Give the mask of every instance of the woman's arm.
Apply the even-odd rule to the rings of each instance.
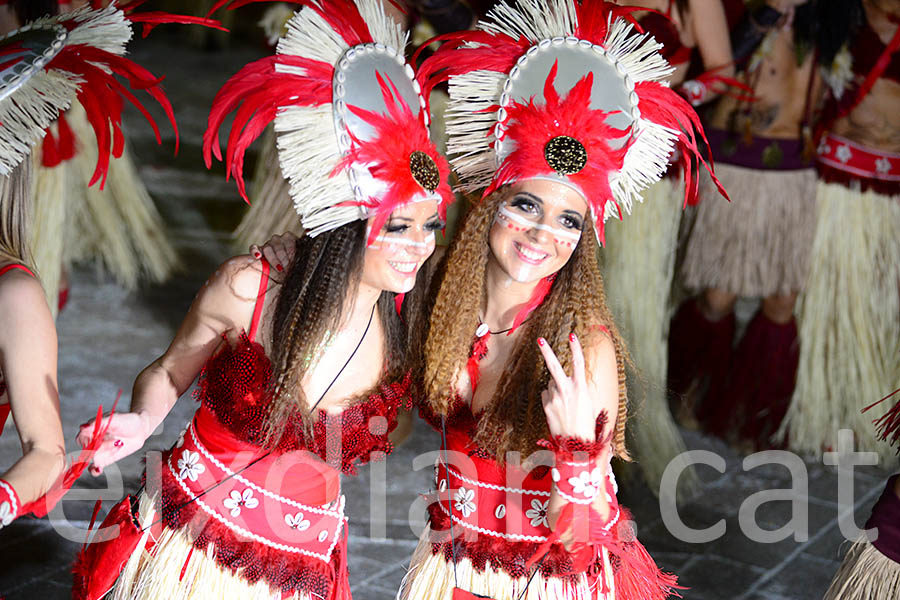
[[[199,292],[167,351],[142,371],[135,381],[130,412],[107,415],[104,419],[110,424],[104,439],[93,459],[92,474],[99,475],[104,467],[140,449],[146,440],[163,420],[181,395],[188,390],[206,362],[218,348],[224,336],[235,338],[240,332],[249,328],[258,292],[261,274],[261,263],[253,258],[245,256],[231,259],[220,267]],[[93,421],[82,426],[78,439],[82,446],[86,444],[93,429]]]
[[[573,333],[570,339],[573,368],[572,377],[567,376],[546,341],[538,344],[552,376],[550,385],[542,397],[551,435],[555,438],[575,439],[590,445],[609,440],[615,428],[619,402],[618,373],[615,348],[609,336],[599,330],[586,341],[584,349]],[[588,468],[601,476],[593,478],[600,484],[591,506],[604,521],[610,517],[610,507],[605,494],[611,448],[611,442],[602,443],[593,460],[593,467]],[[548,508],[549,523],[554,528],[563,506],[569,503],[554,485]],[[561,533],[561,540],[568,546],[574,541],[588,541],[586,537],[588,520],[582,517],[574,522],[585,526],[577,531],[573,529]],[[603,424],[602,430],[597,431],[598,417]],[[600,415],[609,416],[605,420]]]
[[[23,504],[36,500],[46,492],[64,467],[65,451],[60,416],[57,381],[57,337],[53,319],[40,284],[35,278],[22,272],[13,271],[0,278],[0,357],[0,371],[6,384],[11,410],[22,446],[23,456],[1,476],[15,491]]]
[[[726,15],[721,0],[690,0],[689,7],[690,28],[702,60],[704,71],[712,77],[701,76],[696,79],[685,81],[679,87],[693,105],[698,106],[715,98],[724,91],[726,85],[715,80],[720,77],[733,78],[735,73],[734,62]]]

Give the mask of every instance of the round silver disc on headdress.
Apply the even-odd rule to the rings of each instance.
[[[48,23],[43,25],[39,23],[26,25],[19,29],[12,31],[0,38],[0,67],[0,102],[24,85],[61,51],[68,35],[66,29],[60,25]]]
[[[381,114],[388,113],[378,75],[394,91],[399,95],[399,99],[408,106],[413,115],[417,116],[424,112],[424,103],[412,69],[406,62],[402,52],[382,44],[364,44],[348,49],[336,67],[333,80],[335,129],[340,150],[344,153],[350,151],[352,140],[350,135],[361,141],[368,141],[377,136],[373,126],[349,110],[350,106]],[[385,188],[384,183],[373,177],[365,165],[354,164],[347,170],[357,201],[368,202],[372,196]],[[431,182],[432,168],[437,173],[437,167],[426,153],[413,153],[423,155],[428,161],[410,155],[410,172],[426,190],[434,190],[422,181]],[[361,207],[361,211],[365,216],[365,209]],[[426,126],[428,121],[425,113]]]
[[[610,112],[605,121],[610,125],[623,130],[632,126],[639,116],[633,82],[625,73],[625,69],[600,46],[576,39],[559,37],[544,40],[530,48],[510,71],[500,99],[500,113],[497,119],[502,121],[506,108],[513,102],[527,104],[532,98],[537,105],[547,103],[542,92],[553,67],[558,65],[554,88],[560,97],[565,97],[578,82],[589,73],[593,73],[590,108]],[[560,178],[579,172],[586,164],[588,157],[583,144],[573,137],[560,136],[551,140],[545,145],[544,152],[548,164]],[[501,123],[495,131],[496,162],[499,166],[514,149],[514,141],[502,138],[504,128]],[[610,147],[616,148],[625,145],[628,135],[621,138],[608,140]]]

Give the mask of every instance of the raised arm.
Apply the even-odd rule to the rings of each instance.
[[[551,383],[542,395],[544,408],[557,457],[557,468],[554,475],[562,472],[565,480],[554,486],[548,510],[551,526],[555,528],[562,507],[576,497],[582,505],[590,504],[605,522],[610,516],[611,508],[605,494],[611,449],[611,438],[614,431],[619,399],[618,376],[615,348],[609,336],[598,330],[583,346],[573,334],[570,338],[572,358],[572,376],[567,374],[546,342],[539,339],[539,348],[551,373]],[[568,486],[568,476],[580,470],[589,474],[583,481],[585,486]],[[561,532],[563,542],[568,545],[574,540],[584,541],[585,527],[583,532],[571,531]],[[563,469],[561,462],[590,461],[586,466]],[[603,426],[598,431],[597,422],[602,422]]]
[[[12,271],[0,279],[0,358],[0,371],[6,384],[11,410],[22,446],[23,456],[0,477],[13,488],[22,504],[35,500],[45,493],[64,467],[65,450],[60,419],[57,379],[57,336],[52,316],[39,282],[33,277],[22,272]]]
[[[103,418],[110,423],[104,440],[93,459],[92,474],[99,475],[104,467],[140,449],[151,434],[162,422],[179,397],[188,390],[206,362],[221,344],[224,336],[234,340],[240,332],[249,328],[259,287],[261,273],[260,262],[250,257],[245,256],[230,259],[220,267],[199,292],[172,342],[165,353],[143,370],[135,381],[130,412],[107,415]],[[85,445],[94,426],[92,422],[82,426],[78,441]]]

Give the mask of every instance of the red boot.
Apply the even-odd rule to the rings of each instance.
[[[759,311],[750,323],[735,353],[728,379],[721,392],[712,389],[708,400],[720,408],[707,421],[710,431],[724,437],[729,432],[736,432],[741,439],[749,441],[759,450],[773,447],[770,439],[779,427],[788,409],[795,384],[799,357],[798,335],[795,319],[783,324],[775,323]]]
[[[672,321],[669,336],[668,386],[679,400],[677,405],[684,411],[693,412],[692,400],[693,392],[707,387],[712,388],[718,387],[727,373],[729,367],[735,328],[735,316],[731,313],[717,321],[710,321],[698,307],[696,299],[690,299],[681,306]]]

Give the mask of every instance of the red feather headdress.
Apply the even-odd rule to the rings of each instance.
[[[465,191],[490,193],[499,187],[519,180],[537,177],[553,178],[578,189],[589,202],[602,244],[604,220],[610,216],[622,217],[645,188],[662,178],[675,147],[679,148],[686,181],[685,203],[694,203],[697,193],[697,168],[702,163],[718,183],[700,148],[706,145],[702,127],[692,107],[662,81],[673,70],[658,52],[660,45],[649,36],[633,32],[636,23],[630,14],[638,9],[595,0],[520,0],[512,4],[500,1],[474,31],[460,32],[434,38],[444,44],[420,66],[418,78],[426,94],[438,83],[449,82],[450,102],[447,112],[448,154]]]
[[[33,145],[44,135],[47,127],[77,98],[84,108],[97,139],[98,157],[96,169],[90,182],[104,184],[111,157],[120,157],[124,147],[121,115],[126,99],[143,114],[153,128],[158,144],[161,140],[158,126],[133,91],[145,91],[162,107],[175,132],[177,152],[178,132],[172,106],[160,87],[162,80],[140,65],[122,56],[132,35],[130,21],[144,23],[146,35],[150,28],[162,23],[196,23],[220,28],[215,20],[156,12],[137,15],[127,14],[142,2],[138,1],[121,11],[114,4],[94,11],[86,8],[55,17],[42,18],[8,34],[0,40],[3,69],[15,69],[0,91],[0,175],[6,175],[29,154]]]
[[[296,0],[303,7],[288,22],[286,35],[278,42],[276,55],[248,64],[224,85],[214,100],[204,139],[204,157],[209,167],[213,156],[222,161],[219,134],[227,114],[235,111],[224,159],[228,176],[235,178],[241,196],[247,201],[243,172],[244,155],[249,145],[274,121],[282,173],[289,180],[295,208],[309,236],[375,215],[372,239],[393,210],[416,199],[437,199],[442,215],[453,198],[447,182],[449,167],[428,136],[426,105],[413,71],[403,57],[407,34],[384,13],[380,0]],[[219,0],[213,8],[242,6],[259,0]]]

